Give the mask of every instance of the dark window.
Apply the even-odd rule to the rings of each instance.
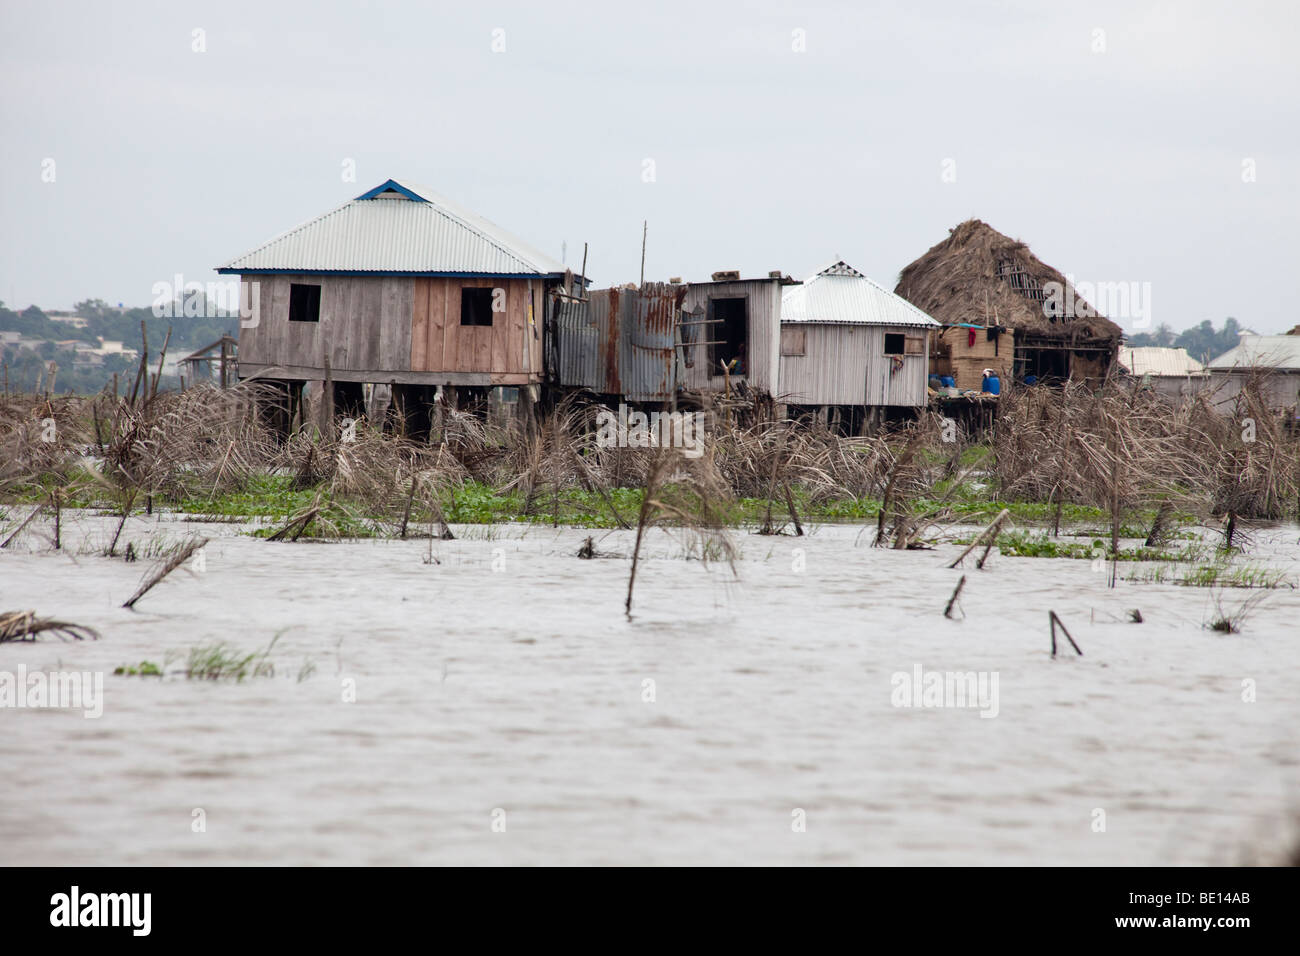
[[[711,330],[710,339],[714,344],[710,345],[710,375],[717,376],[723,375],[721,365],[736,360],[736,365],[730,370],[733,375],[749,375],[747,348],[749,335],[748,302],[746,298],[715,298],[708,301],[710,324],[705,327]]]
[[[291,284],[289,315],[289,321],[312,322],[319,322],[321,285]]]
[[[902,355],[905,351],[905,335],[900,333],[886,333],[884,337],[884,354],[889,355]]]
[[[493,288],[477,288],[461,287],[461,308],[460,325],[465,326],[489,326],[493,325],[492,318]]]

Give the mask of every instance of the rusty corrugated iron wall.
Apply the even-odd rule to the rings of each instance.
[[[547,360],[548,380],[556,384],[589,389],[596,392],[603,392],[605,385],[603,350],[600,339],[600,325],[591,318],[591,301],[561,294],[552,296],[549,303],[550,321],[548,325]]]
[[[602,394],[619,396],[631,401],[668,401],[682,381],[683,371],[677,347],[681,304],[686,294],[686,286],[663,283],[647,283],[638,289],[621,288],[592,291],[584,301],[562,296],[552,298],[553,366],[557,371],[556,385],[587,388]]]

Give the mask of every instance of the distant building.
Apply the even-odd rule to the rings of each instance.
[[[895,292],[941,323],[930,369],[941,375],[953,375],[958,389],[979,391],[985,367],[998,372],[1004,390],[1030,379],[1046,385],[1068,381],[1101,382],[1113,363],[1123,330],[1086,302],[1060,272],[1035,257],[1025,243],[1007,237],[980,220],[970,220],[952,228],[948,237],[903,269]]]
[[[1121,371],[1130,375],[1142,385],[1148,386],[1164,397],[1172,399],[1185,399],[1203,390],[1210,384],[1209,371],[1183,348],[1153,347],[1141,347],[1133,348],[1121,345],[1118,352],[1117,363]]]
[[[765,414],[772,410],[779,379],[779,347],[782,289],[795,281],[777,271],[762,277],[742,279],[737,271],[719,271],[705,282],[649,282],[570,295],[554,288],[548,308],[548,373],[561,389],[583,388],[614,401],[666,403],[676,400],[693,406],[730,390],[737,404]]]
[[[128,347],[121,341],[109,340],[101,339],[99,347],[95,350],[99,353],[106,356],[111,355],[121,355],[131,358],[138,357],[139,352],[136,348]]]
[[[683,388],[702,393],[722,393],[729,385],[732,389],[741,388],[767,406],[778,393],[780,369],[780,333],[783,290],[795,281],[777,270],[764,277],[741,279],[739,272],[714,272],[710,281],[688,283],[681,307],[684,371]],[[724,373],[723,365],[732,369]]]
[[[82,329],[86,328],[89,320],[84,317],[71,313],[48,311],[45,313],[49,320],[69,325],[74,328]]]
[[[1264,399],[1273,411],[1286,411],[1294,418],[1300,405],[1300,335],[1294,331],[1284,335],[1261,335],[1243,334],[1237,346],[1206,364],[1214,394],[1213,402],[1220,408],[1233,404],[1248,381],[1258,381]]]
[[[238,349],[239,377],[280,383],[286,388],[286,411],[291,417],[304,382],[331,380],[336,409],[360,410],[366,383],[392,385],[394,405],[417,417],[412,428],[421,430],[438,387],[450,402],[484,400],[492,390],[508,389],[529,400],[536,399],[543,377],[543,312],[548,291],[562,284],[566,267],[499,227],[422,186],[392,179],[220,266],[217,272],[240,276],[253,312],[241,325]]]
[[[104,363],[105,357],[99,348],[89,343],[79,342],[74,348],[74,367],[101,367]]]
[[[790,405],[792,415],[800,409],[812,409],[824,423],[850,433],[858,433],[893,411],[912,410],[927,405],[927,360],[932,336],[940,331],[939,323],[904,299],[882,287],[841,260],[828,264],[798,285],[791,285],[783,291],[780,348],[780,400]]]

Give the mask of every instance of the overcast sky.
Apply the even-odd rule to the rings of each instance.
[[[1039,257],[1081,281],[1151,283],[1151,318],[1178,328],[1231,315],[1260,332],[1281,332],[1300,322],[1290,286],[1300,258],[1300,4],[1270,3],[978,3],[530,3],[0,2],[0,298],[12,307],[67,308],[84,297],[148,306],[155,281],[215,281],[213,267],[393,176],[425,183],[522,237],[578,270],[584,240],[590,244],[588,272],[600,286],[638,279],[642,220],[649,220],[646,278],[704,279],[719,269],[804,275],[838,256],[892,289],[902,268],[971,216],[1028,242]]]

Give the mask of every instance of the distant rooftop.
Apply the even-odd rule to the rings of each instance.
[[[1237,346],[1209,362],[1206,367],[1212,370],[1222,370],[1254,368],[1264,368],[1300,371],[1300,335],[1274,335],[1258,336],[1246,334],[1242,336]]]
[[[1184,348],[1156,347],[1140,347],[1132,348],[1121,345],[1118,354],[1118,363],[1134,375],[1177,376],[1177,377],[1205,374],[1205,366],[1194,358]]]
[[[494,224],[425,187],[392,178],[344,204],[294,228],[217,268],[218,273],[311,273],[417,275],[561,276],[566,267]]]
[[[783,293],[781,322],[928,327],[938,328],[939,323],[906,300],[881,286],[841,260],[837,260],[820,269],[801,284],[788,287]]]

